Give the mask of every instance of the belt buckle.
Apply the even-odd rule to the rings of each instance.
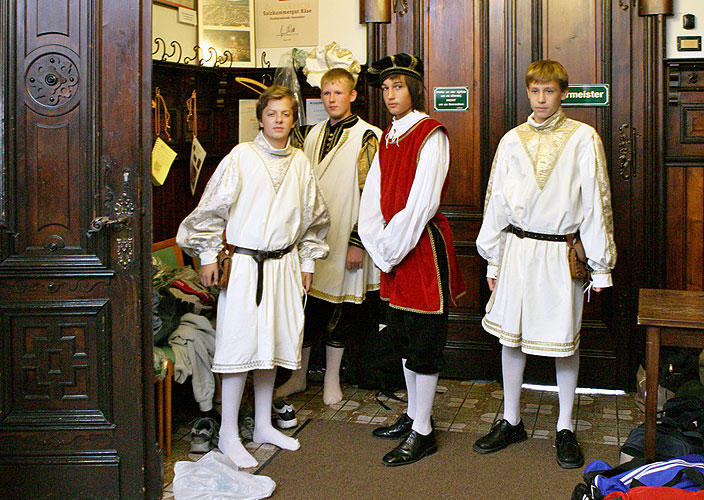
[[[513,231],[512,232],[520,239],[526,238],[525,237],[525,232],[522,228],[515,226],[511,226],[513,227]]]
[[[283,250],[275,250],[270,253],[270,258],[275,259],[280,259],[283,255]]]

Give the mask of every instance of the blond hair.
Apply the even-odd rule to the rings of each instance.
[[[286,98],[290,100],[292,113],[295,122],[298,117],[298,110],[299,106],[294,94],[289,88],[279,85],[272,85],[265,90],[258,99],[256,107],[256,114],[258,121],[262,120],[264,110],[270,101],[278,100]]]
[[[526,87],[529,87],[532,82],[548,82],[553,80],[557,81],[562,91],[568,90],[569,80],[567,70],[559,62],[551,60],[540,60],[532,63],[528,66],[525,77]]]
[[[347,70],[343,68],[334,68],[329,70],[321,76],[320,88],[322,89],[325,84],[333,82],[343,82],[347,84],[350,92],[355,89],[356,84],[354,76]]]

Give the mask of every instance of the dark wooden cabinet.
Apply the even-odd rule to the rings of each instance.
[[[704,290],[704,61],[671,60],[667,62],[668,90],[666,113],[666,136],[665,169],[667,203],[666,230],[667,237],[666,270],[666,286],[671,289]]]

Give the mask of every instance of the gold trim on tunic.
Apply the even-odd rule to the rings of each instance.
[[[515,129],[521,144],[533,168],[534,177],[540,190],[544,188],[560,157],[567,143],[576,130],[580,127],[581,123],[567,118],[563,114],[557,116],[553,125],[544,129],[536,129],[528,123],[524,123]]]

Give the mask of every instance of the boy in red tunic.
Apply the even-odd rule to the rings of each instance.
[[[447,315],[450,300],[453,304],[465,291],[459,271],[448,221],[438,210],[445,188],[450,159],[449,141],[444,127],[423,112],[423,66],[420,59],[403,53],[376,61],[368,71],[368,84],[381,88],[385,104],[393,117],[393,123],[383,132],[378,152],[372,164],[361,199],[358,230],[365,248],[381,271],[380,295],[389,302],[387,326],[400,348],[408,396],[408,410],[391,426],[374,429],[373,436],[389,439],[402,439],[401,443],[383,458],[384,465],[395,466],[413,463],[435,452],[437,447],[431,416],[437,382],[444,365],[443,350],[447,333]]]

